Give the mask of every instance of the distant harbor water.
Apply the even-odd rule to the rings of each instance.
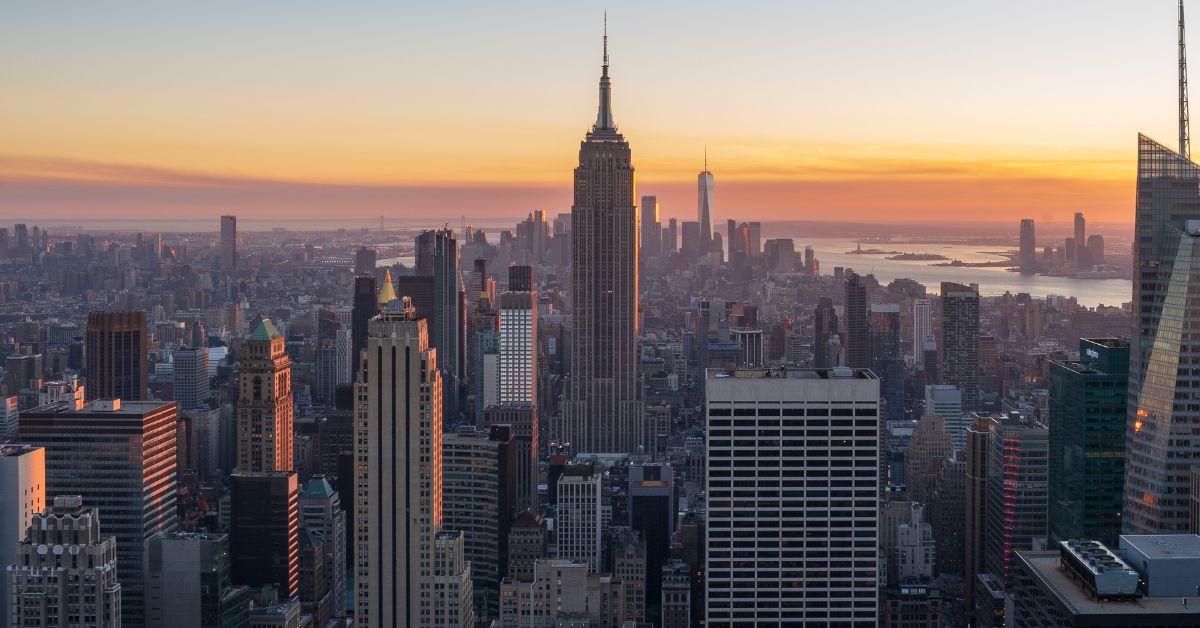
[[[962,267],[932,266],[936,262],[907,260],[888,260],[886,255],[868,255],[846,254],[857,247],[856,240],[837,238],[813,238],[795,237],[794,241],[798,254],[803,255],[804,246],[813,246],[823,275],[832,275],[834,267],[848,267],[863,275],[872,274],[884,285],[898,278],[907,278],[922,283],[932,295],[937,293],[941,282],[950,281],[966,284],[977,283],[983,296],[997,296],[1009,292],[1015,294],[1024,292],[1040,298],[1050,295],[1073,296],[1083,305],[1093,307],[1099,304],[1117,306],[1132,300],[1132,282],[1126,279],[1081,279],[1020,274],[1001,267]],[[941,254],[948,258],[971,262],[999,260],[1004,257],[986,253],[1006,251],[1006,247],[985,245],[884,243],[863,243],[863,247],[909,252]]]

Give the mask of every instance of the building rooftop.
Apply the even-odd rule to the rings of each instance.
[[[312,476],[302,491],[301,497],[310,497],[329,498],[336,492],[323,474],[317,474]]]
[[[1200,557],[1200,535],[1192,534],[1181,534],[1177,535],[1121,535],[1122,546],[1129,546],[1151,559],[1155,560],[1172,559],[1184,559],[1193,561]]]
[[[177,405],[175,401],[129,401],[122,399],[115,400],[109,399],[98,399],[84,405],[80,410],[76,411],[69,401],[57,401],[35,407],[27,411],[22,412],[22,416],[36,416],[58,414],[81,414],[138,416],[149,413],[164,407]]]
[[[826,369],[804,368],[741,368],[731,371],[723,369],[709,368],[706,373],[707,379],[746,378],[766,378],[809,379],[813,380],[824,379],[877,379],[876,375],[868,369],[853,369],[845,367],[835,367]]]
[[[270,340],[276,338],[282,337],[282,335],[270,319],[263,318],[259,323],[252,333],[248,337],[249,340]]]
[[[41,448],[30,445],[17,443],[4,443],[0,445],[0,456],[5,457],[17,457],[31,453]]]
[[[1020,551],[1017,556],[1029,566],[1034,578],[1041,581],[1044,589],[1057,598],[1068,609],[1076,615],[1138,615],[1150,613],[1161,614],[1195,614],[1200,607],[1200,596],[1188,598],[1170,597],[1145,597],[1123,601],[1096,599],[1073,579],[1072,574],[1061,567],[1059,551]],[[1183,600],[1190,601],[1185,606]]]

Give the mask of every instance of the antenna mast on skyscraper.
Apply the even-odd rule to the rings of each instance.
[[[1179,0],[1179,20],[1178,24],[1179,40],[1178,44],[1179,50],[1179,88],[1179,152],[1184,157],[1190,160],[1190,139],[1187,89],[1187,69],[1185,39],[1185,29],[1183,0]]]

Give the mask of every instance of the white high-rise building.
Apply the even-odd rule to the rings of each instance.
[[[468,612],[470,622],[459,624],[450,620],[463,616],[440,606],[444,591],[435,593],[435,545],[442,521],[442,385],[436,350],[431,347],[426,321],[417,318],[411,304],[404,310],[391,309],[369,321],[367,343],[356,388],[356,517],[357,538],[355,592],[356,623],[367,628],[399,626],[471,626],[474,614]],[[472,609],[468,567],[466,598],[457,602],[457,608]]]
[[[35,514],[45,510],[45,449],[21,444],[0,444],[0,504],[4,504],[0,511],[0,577],[5,568],[16,561],[18,544],[25,538]],[[0,626],[7,625],[8,611],[7,595],[0,595]]]
[[[601,478],[591,465],[580,464],[567,466],[557,485],[557,517],[556,522],[558,559],[586,562],[592,572],[600,572],[602,540],[604,525],[602,515],[602,485]]]
[[[919,369],[925,368],[925,350],[926,342],[933,338],[931,321],[932,315],[932,301],[926,297],[913,300],[913,322],[912,355],[914,365]]]
[[[870,370],[836,369],[754,369],[707,373],[707,495],[706,548],[707,626],[728,626],[741,623],[870,626],[878,625],[878,533],[879,381]]]
[[[537,357],[537,292],[519,292],[504,292],[499,297],[499,399],[501,404],[537,403]]]

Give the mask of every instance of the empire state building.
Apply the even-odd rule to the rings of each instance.
[[[638,302],[638,211],[630,147],[614,123],[611,104],[611,85],[608,73],[607,38],[605,34],[602,74],[599,85],[599,107],[595,124],[580,145],[579,165],[574,172],[574,197],[572,209],[572,242],[571,295],[573,328],[570,377],[563,417],[563,438],[576,453],[635,453],[643,441],[643,410],[637,360]]]

